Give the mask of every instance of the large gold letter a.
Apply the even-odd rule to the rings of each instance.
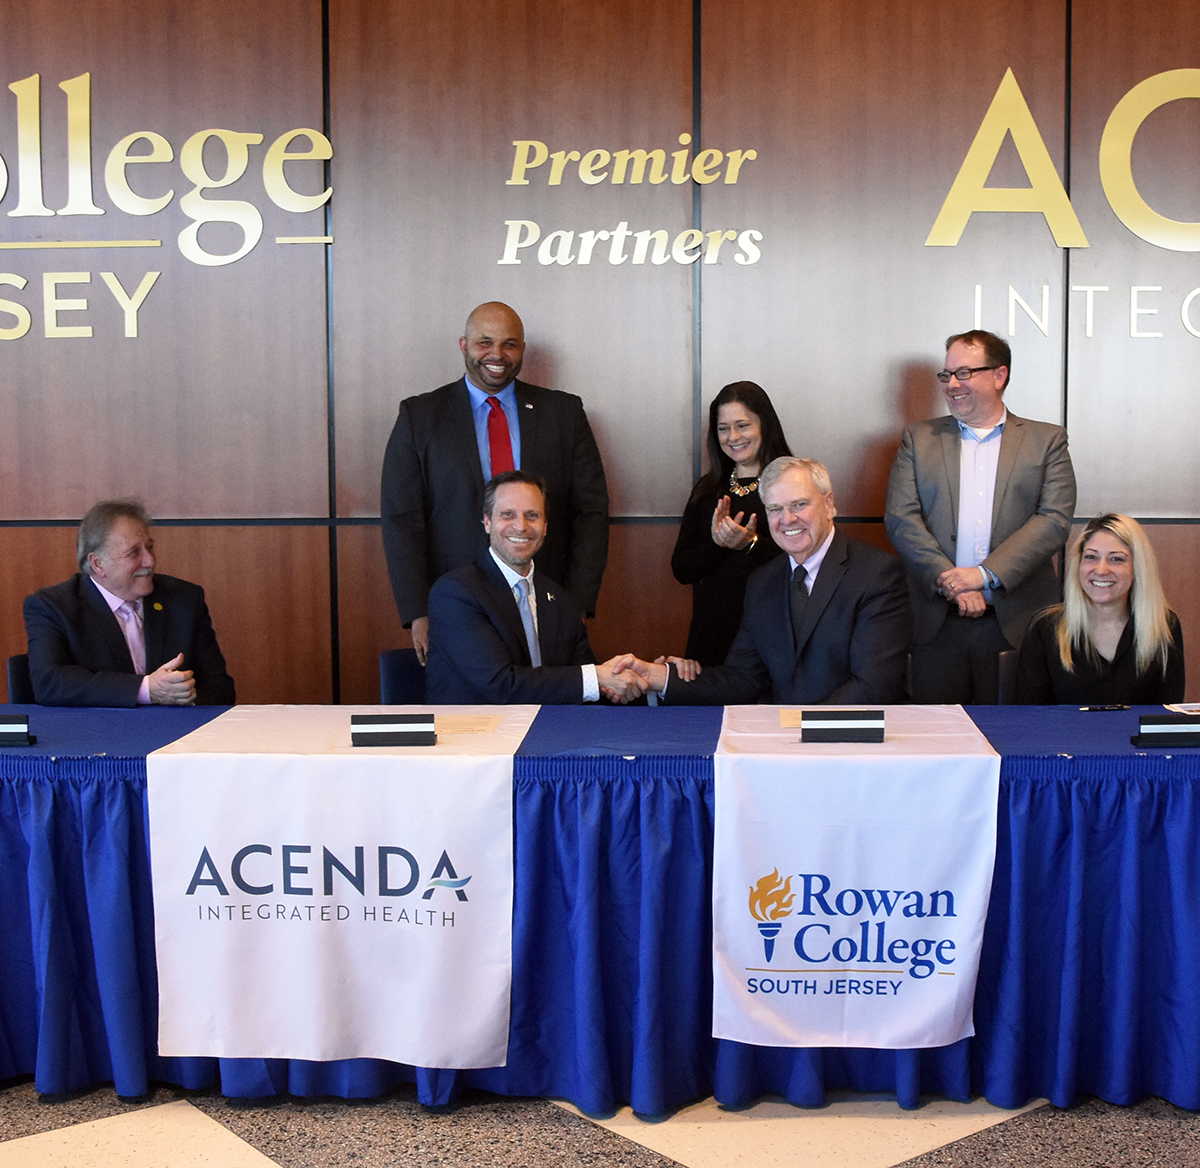
[[[1015,77],[1010,67],[1004,76],[929,235],[925,246],[956,246],[972,213],[978,211],[1001,212],[1037,212],[1043,214],[1058,247],[1088,247],[1089,245]],[[1031,184],[1029,188],[989,188],[984,185],[1009,132]]]

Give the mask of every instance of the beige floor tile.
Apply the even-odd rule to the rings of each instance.
[[[274,1168],[274,1162],[184,1100],[0,1143],[0,1168]]]
[[[1020,1110],[1001,1110],[982,1100],[965,1104],[942,1101],[929,1102],[916,1111],[901,1110],[895,1102],[870,1099],[836,1101],[821,1109],[801,1109],[784,1102],[762,1102],[745,1111],[725,1112],[711,1099],[680,1111],[663,1122],[647,1123],[636,1118],[627,1107],[609,1120],[596,1121],[604,1128],[692,1168],[886,1168],[999,1123],[1046,1101],[1037,1101]]]

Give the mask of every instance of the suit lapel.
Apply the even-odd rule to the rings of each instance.
[[[522,469],[541,464],[534,454],[538,430],[538,412],[529,392],[529,387],[518,380],[514,384],[517,405],[520,436]]]
[[[90,578],[82,576],[82,592],[85,602],[93,611],[95,628],[100,630],[104,641],[119,671],[133,672],[133,662],[122,629],[119,617],[115,614]]]
[[[532,663],[519,610],[513,593],[489,552],[479,560],[486,585],[491,594],[490,609],[497,614],[500,632],[511,652],[515,651],[520,664],[527,666]]]
[[[1001,437],[1001,442],[993,500],[992,523],[993,533],[998,527],[998,519],[1001,513],[1007,488],[1018,461],[1018,454],[1024,435],[1024,420],[1010,414],[1007,417]]]
[[[543,662],[547,659],[547,647],[557,643],[557,631],[559,608],[557,601],[557,594],[548,591],[543,580],[535,574],[535,590],[538,609],[537,620],[538,641]]]
[[[481,499],[485,484],[469,394],[464,376],[457,384],[450,406],[450,425],[438,431],[438,444],[450,447],[446,452],[445,464],[449,466],[470,466],[478,495]]]
[[[820,568],[807,603],[800,628],[796,633],[796,647],[797,659],[810,638],[822,614],[828,605],[845,573],[846,545],[845,537],[835,528],[834,538]]]
[[[143,631],[145,647],[147,672],[152,672],[169,659],[166,649],[165,640],[167,632],[168,616],[165,604],[158,593],[154,592],[143,600]],[[194,668],[194,663],[184,661],[184,669]],[[175,650],[169,657],[174,657],[179,650]]]
[[[940,441],[951,506],[951,531],[957,533],[960,499],[961,453],[962,436],[954,417],[947,417],[942,420]]]

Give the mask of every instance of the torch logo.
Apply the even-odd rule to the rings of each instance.
[[[757,927],[763,937],[765,960],[769,963],[772,958],[776,938],[782,927],[782,920],[791,913],[794,896],[791,891],[791,876],[781,881],[777,867],[772,873],[759,879],[756,885],[750,887],[749,911],[758,923]]]

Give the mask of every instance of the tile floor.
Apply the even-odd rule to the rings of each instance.
[[[567,1105],[470,1093],[451,1109],[436,1112],[420,1107],[411,1088],[377,1100],[238,1100],[162,1087],[143,1100],[120,1100],[106,1087],[67,1097],[43,1098],[26,1079],[0,1085],[0,1168],[312,1168],[428,1165],[468,1168],[611,1166],[622,1168],[880,1168],[963,1168],[1000,1163],[1028,1168],[1132,1164],[1200,1168],[1200,1116],[1152,1098],[1125,1109],[1090,1099],[1065,1112],[1037,1102],[1018,1112],[996,1110],[982,1100],[962,1105],[931,1099],[919,1111],[903,1111],[885,1097],[839,1097],[820,1109],[798,1109],[780,1101],[764,1101],[743,1112],[725,1112],[707,1100],[655,1123],[624,1112],[598,1122]]]

